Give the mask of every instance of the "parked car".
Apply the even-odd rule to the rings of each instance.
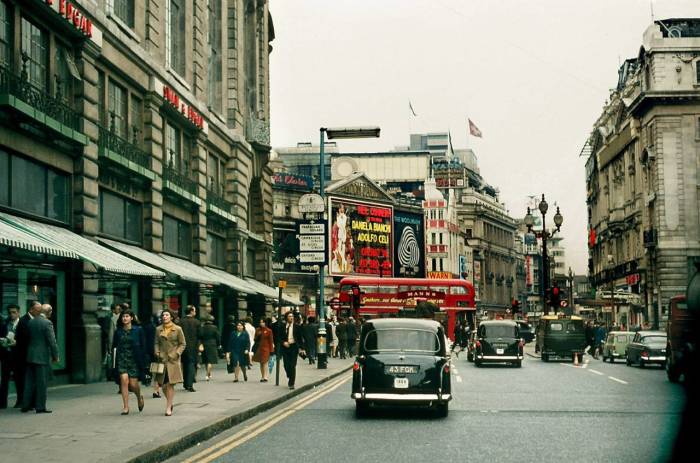
[[[540,318],[536,333],[536,352],[540,352],[542,361],[547,362],[551,359],[569,359],[573,360],[576,354],[581,360],[585,346],[585,337],[583,319],[577,316],[551,315],[547,315]]]
[[[520,336],[526,344],[533,341],[535,337],[535,334],[530,324],[523,320],[516,320],[517,325],[518,324]]]
[[[627,365],[630,366],[637,363],[641,369],[647,365],[653,363],[663,365],[666,361],[666,352],[667,338],[665,333],[661,331],[638,331],[635,335],[627,347]]]
[[[626,358],[626,350],[627,346],[634,336],[635,332],[623,331],[612,331],[609,332],[604,345],[602,356],[604,362],[607,360],[612,363],[616,360]]]
[[[700,319],[700,315],[697,310],[689,310],[685,295],[680,295],[672,298],[669,307],[669,313],[666,332],[667,336],[667,344],[666,351],[667,357],[666,366],[666,370],[668,378],[671,382],[678,382],[682,374],[686,376],[690,371],[692,363],[692,355],[697,352],[698,326]]]
[[[522,366],[524,342],[519,333],[518,325],[515,321],[509,320],[491,320],[482,322],[477,329],[477,338],[475,342],[474,362],[477,367],[486,362],[509,363],[518,367]]]
[[[451,397],[450,359],[447,353],[446,338],[442,325],[436,321],[417,319],[398,318],[396,319],[377,319],[366,322],[361,330],[358,352],[353,368],[352,397],[356,404],[356,416],[361,417],[373,406],[387,405],[416,406],[431,407],[439,417],[448,416],[448,407]]]

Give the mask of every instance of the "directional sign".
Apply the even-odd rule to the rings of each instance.
[[[319,213],[325,211],[325,203],[323,199],[320,195],[313,193],[308,193],[310,194],[305,194],[300,197],[298,203],[299,211],[303,213],[310,213],[314,212]]]
[[[325,223],[299,223],[299,235],[325,235]]]
[[[299,235],[299,247],[300,251],[308,251],[325,252],[325,235]]]
[[[324,264],[326,256],[325,252],[300,252],[299,257],[300,262],[305,263],[315,263]]]

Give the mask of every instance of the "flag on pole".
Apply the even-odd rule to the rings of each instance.
[[[448,129],[448,143],[447,158],[450,159],[453,157],[454,157],[454,151],[451,138],[451,133]]]
[[[409,108],[411,112],[414,117],[417,117],[417,115],[409,99]]]
[[[482,133],[479,129],[471,120],[472,119],[468,119],[469,129],[469,133],[473,136],[477,137],[482,138]]]

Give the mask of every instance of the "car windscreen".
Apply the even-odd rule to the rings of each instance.
[[[435,353],[440,351],[440,342],[438,336],[433,332],[425,330],[401,328],[395,328],[393,329],[379,329],[370,331],[365,337],[364,346],[365,350],[371,352],[390,352],[394,351],[411,352]]]
[[[518,336],[517,329],[515,326],[503,325],[492,325],[490,326],[483,326],[484,330],[482,332],[482,337],[493,338],[513,338]]]
[[[641,343],[642,343],[651,347],[658,347],[660,348],[665,347],[667,338],[663,336],[646,336],[641,339]]]
[[[569,333],[567,334],[583,332],[583,327],[580,322],[563,320],[558,320],[550,323],[547,327],[547,333]]]

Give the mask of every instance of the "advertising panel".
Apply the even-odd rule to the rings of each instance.
[[[423,217],[421,214],[415,214],[399,211],[395,211],[394,216],[394,231],[396,239],[394,241],[394,256],[395,260],[394,273],[394,277],[406,277],[423,278],[425,274],[424,236]]]
[[[392,276],[393,272],[392,244],[393,208],[389,206],[384,206],[335,198],[330,198],[331,222],[329,236],[329,266],[331,275],[380,275],[380,267],[382,276]]]
[[[272,180],[273,185],[278,188],[289,189],[304,190],[308,191],[313,189],[314,183],[312,177],[283,172],[273,173]]]

